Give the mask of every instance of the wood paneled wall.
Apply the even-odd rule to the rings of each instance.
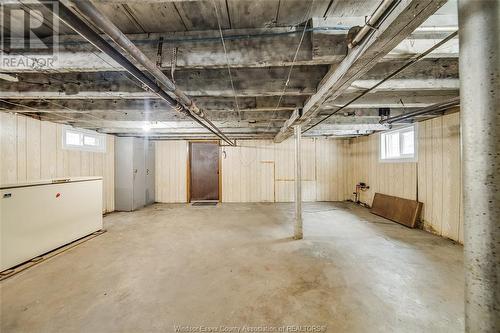
[[[418,172],[418,200],[424,203],[422,214],[425,229],[438,234],[463,243],[463,223],[461,165],[460,132],[459,112],[419,123],[419,149]]]
[[[170,203],[183,203],[187,201],[187,171],[188,149],[188,141],[159,141],[155,143],[155,199],[157,202]]]
[[[350,140],[349,155],[350,164],[348,172],[348,186],[351,193],[350,199],[354,198],[353,192],[357,183],[362,182],[366,183],[370,188],[366,191],[361,191],[359,200],[371,206],[375,192],[415,200],[417,197],[417,163],[388,163],[379,161],[379,147],[380,133]]]
[[[42,121],[16,114],[0,112],[0,148],[1,152],[0,169],[0,184],[13,184],[21,182],[66,177],[91,176],[103,176],[103,212],[114,212],[114,136],[107,135],[107,153],[96,153],[74,150],[68,150],[62,149],[62,125],[50,122]]]
[[[391,163],[379,162],[379,134],[362,137],[351,140],[349,146],[349,156],[348,187],[352,193],[356,183],[364,182],[371,186],[369,190],[361,193],[361,201],[371,206],[375,192],[416,200],[423,202],[422,220],[424,229],[463,243],[463,224],[461,198],[461,173],[459,112],[418,123],[418,161],[414,163]]]
[[[221,146],[222,202],[290,202],[294,200],[294,182],[295,178],[294,155],[294,141],[291,139],[276,145],[272,141],[264,140],[239,141],[237,147]],[[347,184],[345,174],[347,167],[347,161],[346,157],[348,144],[347,140],[323,139],[316,139],[304,138],[302,144],[303,201],[341,201],[346,199],[347,193]],[[157,202],[187,202],[187,177],[187,141],[158,141],[156,145],[156,186]]]
[[[222,196],[222,202],[275,202],[275,176],[278,171],[275,167],[275,150],[274,144],[270,141],[264,141],[255,140],[251,141],[240,141],[237,147],[221,147]]]

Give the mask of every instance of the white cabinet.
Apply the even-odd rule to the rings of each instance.
[[[155,201],[154,195],[155,191],[154,186],[154,165],[155,161],[154,150],[154,143],[141,138],[121,137],[115,138],[115,209],[119,211],[132,211],[142,207]]]

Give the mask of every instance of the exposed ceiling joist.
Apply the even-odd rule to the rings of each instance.
[[[334,100],[344,93],[351,85],[355,81],[359,79],[379,62],[386,55],[407,37],[429,17],[439,9],[447,0],[404,0],[399,2],[392,12],[390,12],[370,38],[368,38],[356,48],[352,49],[345,59],[336,67],[331,69],[327,74],[317,92],[309,99],[304,107],[300,122],[307,124],[315,117],[326,100]],[[292,135],[291,130],[281,132],[275,137],[275,141],[280,142]]]
[[[311,96],[316,96],[332,78],[331,74],[345,66],[341,81],[355,71],[363,74],[341,84],[338,94],[328,91],[323,102],[310,115],[310,121],[316,123],[358,94],[370,88],[415,55],[420,54],[456,28],[457,20],[454,6],[450,2],[420,25],[415,22],[430,12],[423,7],[431,0],[401,0],[400,7],[419,3],[419,10],[406,14],[401,9],[390,26],[382,26],[376,34],[376,42],[350,63],[345,63],[347,52],[347,29],[355,25],[362,25],[381,0],[362,0],[344,1],[314,0],[313,14],[306,31],[283,99],[276,108],[303,30],[304,13],[309,9],[310,0],[296,0],[234,1],[216,0],[216,5],[225,4],[220,10],[222,27],[240,111],[238,115],[226,68],[227,64],[216,23],[212,0],[92,0],[132,41],[170,77],[173,48],[177,50],[175,65],[175,83],[193,97],[211,119],[230,129],[233,138],[273,138],[284,124],[295,124],[299,115],[294,110],[304,107]],[[0,72],[15,74],[19,82],[0,81],[0,98],[17,104],[0,103],[2,111],[23,113],[43,119],[125,135],[155,135],[155,126],[149,133],[142,133],[143,122],[185,122],[190,119],[169,109],[153,94],[146,92],[109,58],[62,26],[60,32],[59,62],[52,68],[31,68],[0,66]],[[379,130],[380,108],[390,108],[391,117],[458,95],[458,42],[456,38],[429,56],[305,134],[351,136],[367,134]],[[161,138],[213,138],[186,126],[183,133],[161,133]],[[17,59],[40,56],[43,52],[20,50],[23,55],[11,53],[10,57]],[[367,53],[378,56],[366,62]],[[158,44],[160,36],[164,41],[158,53]],[[139,127],[127,133],[135,121]],[[360,125],[372,125],[365,129]]]
[[[172,63],[172,49],[176,49],[175,68],[195,69],[222,68],[227,65],[225,55],[217,32],[218,31],[179,32],[156,34],[128,34],[127,37],[135,43],[139,49],[151,59],[156,59],[161,36],[160,68],[168,70]],[[295,28],[241,29],[225,30],[224,35],[230,66],[234,68],[282,66],[291,66],[294,54],[289,51],[295,48],[301,36],[301,27]],[[34,67],[30,61],[44,54],[38,51],[16,51],[8,55],[9,62],[0,62],[0,72],[36,72],[41,70],[51,72],[62,72],[116,71],[123,69],[105,54],[95,49],[79,36],[59,36],[58,57],[54,62],[44,63]],[[313,27],[307,31],[295,62],[296,65],[309,65],[334,64],[343,60],[347,54],[347,30],[324,30],[336,27]],[[423,52],[436,38],[414,38],[404,39],[396,48],[388,53],[385,59],[389,60],[406,59],[411,56]],[[458,57],[458,41],[455,41],[433,53],[433,58]],[[15,68],[12,64],[18,64]]]

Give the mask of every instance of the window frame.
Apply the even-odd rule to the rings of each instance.
[[[102,153],[106,153],[107,146],[106,139],[106,135],[95,131],[78,128],[73,127],[68,125],[64,125],[63,127],[61,141],[62,139],[62,148],[66,150],[75,150],[91,152]],[[68,144],[66,139],[67,139],[67,132],[78,134],[79,135],[80,143],[79,145]],[[84,145],[85,137],[90,137],[95,138],[99,145]]]
[[[379,138],[379,142],[378,149],[379,147],[378,156],[379,162],[384,163],[395,163],[418,162],[418,127],[416,123],[411,125],[387,131],[380,133]],[[399,145],[399,156],[395,158],[383,158],[382,153],[384,149],[384,139],[386,135],[392,133],[398,133]],[[402,134],[409,131],[413,128],[414,138],[414,153],[407,157],[401,154],[402,148]]]

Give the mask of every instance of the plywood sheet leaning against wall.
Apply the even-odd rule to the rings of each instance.
[[[168,203],[183,203],[187,202],[187,170],[188,148],[188,141],[159,141],[155,142],[155,197],[157,202]]]
[[[16,114],[0,112],[0,184],[14,184],[20,182],[67,177],[90,176],[103,176],[103,212],[114,212],[114,136],[107,135],[107,146],[106,153],[98,153],[75,150],[66,150],[62,148],[62,125],[50,122],[42,121]]]
[[[378,215],[411,228],[414,228],[417,224],[420,217],[422,207],[422,203],[417,201],[387,195],[379,193],[375,193],[371,210],[371,213]]]
[[[418,195],[419,201],[423,202],[422,220],[424,229],[463,243],[463,237],[462,194],[460,143],[460,132],[459,113],[454,113],[419,123],[419,150],[418,173]]]

